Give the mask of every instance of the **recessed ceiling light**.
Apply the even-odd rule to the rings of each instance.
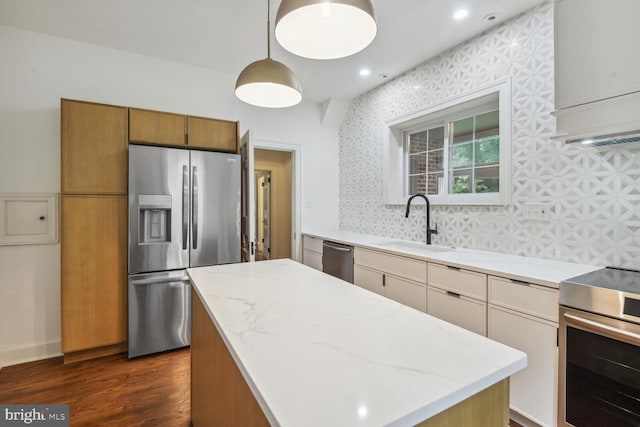
[[[370,75],[371,74],[371,70],[367,68],[364,68],[359,71],[360,76],[365,77]]]
[[[453,14],[454,19],[459,20],[463,19],[468,16],[469,12],[469,10],[467,9],[459,9]]]

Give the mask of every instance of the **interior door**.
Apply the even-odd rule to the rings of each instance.
[[[251,262],[255,261],[256,240],[255,219],[255,197],[254,162],[254,144],[249,130],[242,136],[240,149],[241,159],[241,189],[242,193],[241,214],[241,257],[243,262]]]

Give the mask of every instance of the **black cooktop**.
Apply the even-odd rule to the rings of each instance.
[[[622,292],[640,295],[640,271],[634,270],[623,269],[612,267],[607,267],[596,271],[564,280],[563,282],[587,286],[610,289]]]

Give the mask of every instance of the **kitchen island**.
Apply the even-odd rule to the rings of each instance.
[[[504,426],[508,424],[508,377],[526,366],[526,355],[518,351],[290,260],[275,260],[260,262],[188,269],[193,286],[192,353],[192,423],[197,427],[214,425],[335,426],[465,426]]]

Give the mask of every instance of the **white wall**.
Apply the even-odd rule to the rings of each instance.
[[[260,139],[301,145],[303,153],[303,194],[312,193],[313,209],[303,210],[303,223],[319,227],[335,227],[337,223],[338,189],[337,131],[321,127],[320,107],[315,104],[302,104],[291,109],[271,111],[246,106],[235,99],[233,92],[236,76],[205,69],[0,26],[0,128],[0,193],[54,193],[60,191],[60,97],[241,121],[242,130],[251,128]],[[0,246],[0,366],[57,355],[60,350],[60,245]],[[333,176],[325,181],[317,173],[327,173]]]

